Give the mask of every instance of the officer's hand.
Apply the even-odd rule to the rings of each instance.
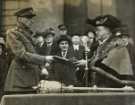
[[[46,56],[45,58],[46,62],[50,63],[54,60],[53,56]]]
[[[42,68],[41,73],[43,75],[44,75],[48,76],[49,74],[46,68]]]
[[[81,60],[80,60],[74,63],[78,66],[84,66],[87,62],[87,61],[83,59]]]

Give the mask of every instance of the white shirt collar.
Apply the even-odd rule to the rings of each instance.
[[[41,42],[39,46],[42,47],[44,43],[43,41],[42,44]]]
[[[79,45],[73,45],[74,50],[79,50]]]
[[[67,54],[67,49],[66,51],[62,51],[61,54],[63,58],[66,58]]]

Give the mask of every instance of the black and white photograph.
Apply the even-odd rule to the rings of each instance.
[[[0,105],[135,105],[135,8],[135,0],[0,0]]]

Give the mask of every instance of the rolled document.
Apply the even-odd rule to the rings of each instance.
[[[61,92],[62,88],[62,87],[65,85],[61,83],[56,81],[53,81],[41,80],[39,84],[40,89],[39,87],[40,92],[38,92],[42,94],[47,93],[57,93]]]

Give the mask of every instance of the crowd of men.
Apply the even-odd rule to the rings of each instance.
[[[127,31],[119,19],[111,15],[107,15],[99,16],[93,19],[89,19],[85,22],[90,25],[94,27],[85,33],[87,34],[81,36],[77,33],[72,35],[68,35],[68,30],[66,26],[62,24],[57,27],[59,32],[57,36],[54,27],[49,27],[42,32],[38,32],[34,33],[31,29],[31,26],[33,22],[32,19],[37,14],[34,14],[33,8],[25,8],[18,11],[14,14],[17,18],[17,27],[14,28],[7,31],[6,40],[6,46],[11,59],[10,64],[8,68],[8,72],[6,76],[4,90],[6,94],[31,93],[35,93],[34,85],[36,87],[41,80],[56,81],[67,86],[93,86],[95,85],[101,87],[124,87],[124,84],[119,84],[113,77],[120,79],[131,79],[133,75],[132,67],[126,46],[128,45],[129,36]],[[101,68],[104,71],[95,71],[93,67]],[[1,43],[0,48],[5,44]],[[110,73],[111,77],[108,76]]]

